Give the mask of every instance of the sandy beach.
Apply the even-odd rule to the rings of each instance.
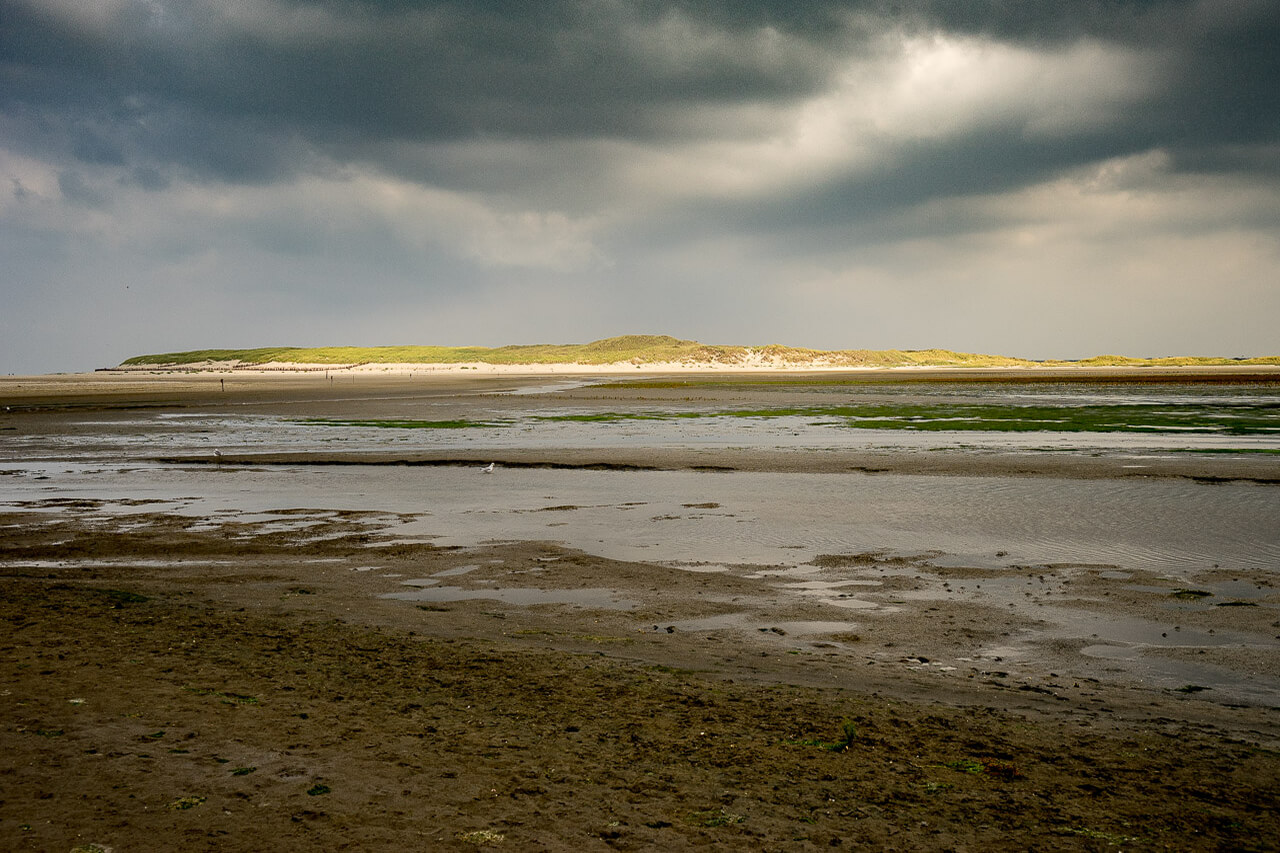
[[[823,548],[798,533],[767,545],[798,554],[791,564],[633,558],[616,549],[626,525],[672,548],[774,523],[739,491],[807,483],[932,490],[1079,489],[1086,495],[1169,494],[1204,505],[1279,506],[1280,458],[1272,453],[1131,455],[889,446],[663,445],[622,436],[610,444],[535,445],[515,431],[492,441],[260,450],[195,443],[146,449],[161,417],[215,430],[220,418],[395,418],[410,410],[439,421],[521,416],[536,398],[538,416],[804,404],[831,389],[709,374],[688,388],[671,372],[645,383],[592,383],[590,374],[302,374],[236,373],[0,377],[6,501],[0,512],[5,662],[0,669],[4,713],[0,845],[7,849],[149,849],[159,837],[200,850],[315,849],[829,849],[1275,849],[1280,832],[1280,718],[1270,692],[1280,675],[1280,597],[1265,543],[1235,564],[1164,567],[1139,557],[1017,564],[993,553],[984,565],[923,536],[916,547]],[[418,472],[435,472],[444,491],[531,489],[527,501],[450,515],[443,503],[413,508],[399,495]],[[1273,389],[1275,371],[1091,372],[1089,382],[1251,382]],[[1135,657],[1106,659],[1105,625],[1157,630]],[[911,372],[912,380],[977,387],[1023,371]],[[283,477],[320,503],[272,506],[250,493]],[[1236,686],[1144,677],[1150,672],[1235,672]],[[136,467],[174,480],[177,498],[140,489]],[[563,498],[584,481],[612,498],[597,505]],[[1055,372],[1035,381],[1082,382],[1081,373]],[[895,380],[901,372],[858,373],[860,379]]]

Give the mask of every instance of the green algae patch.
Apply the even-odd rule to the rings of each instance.
[[[179,811],[191,809],[207,801],[204,796],[185,796],[172,801],[168,804],[168,808]]]
[[[1280,455],[1280,449],[1274,448],[1176,448],[1169,452],[1204,454],[1243,454],[1266,455]]]
[[[1063,406],[968,404],[874,404],[812,407],[790,407],[684,412],[601,412],[538,416],[535,420],[545,422],[605,423],[710,418],[774,419],[799,416],[826,426],[862,429],[927,431],[1035,432],[1100,432],[1232,435],[1280,435],[1280,404],[1220,405],[1187,404],[1176,406],[1141,404]]]
[[[722,416],[729,413],[644,412],[600,412],[596,413],[582,413],[555,415],[539,415],[532,418],[537,421],[548,422],[593,423],[612,423],[632,421],[653,421]]]
[[[843,419],[847,427],[928,431],[1015,431],[1167,433],[1238,435],[1280,435],[1280,405],[1247,406],[1195,405],[1168,406],[1145,404],[1064,406],[1013,406],[974,404],[920,404],[916,405],[875,405],[836,407],[805,411],[804,415]]]

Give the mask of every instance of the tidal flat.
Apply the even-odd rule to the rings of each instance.
[[[402,845],[531,849],[810,849],[841,844],[943,849],[970,847],[1268,849],[1280,832],[1274,806],[1280,791],[1280,433],[1280,373],[1115,373],[1038,378],[988,372],[832,377],[221,377],[95,377],[54,387],[0,379],[0,558],[4,579],[6,797],[0,804],[0,838],[6,849],[135,848],[162,831],[193,849],[254,850],[266,830],[285,848]]]

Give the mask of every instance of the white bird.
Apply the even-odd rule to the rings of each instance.
[[[484,473],[493,473],[495,468],[495,463],[491,463],[480,470]]]

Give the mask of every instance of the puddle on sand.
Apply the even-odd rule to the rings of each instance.
[[[441,587],[431,586],[438,582],[432,578],[403,581],[407,586],[422,587],[411,591],[383,594],[380,598],[407,601],[439,603],[481,599],[501,601],[505,603],[523,606],[547,604],[566,604],[589,609],[630,610],[639,606],[639,602],[621,597],[620,591],[606,588],[555,589],[517,588],[467,589],[456,587]]]
[[[856,633],[859,624],[853,622],[825,620],[793,620],[774,622],[767,622],[759,616],[740,612],[735,612],[708,617],[651,625],[651,630],[665,629],[669,626],[680,632],[729,631],[771,633],[780,636],[793,636],[804,638]]]
[[[776,623],[772,626],[780,629],[789,634],[804,637],[809,637],[817,635],[834,635],[854,633],[857,627],[856,623],[841,621],[786,621]]]
[[[1202,630],[1178,626],[1174,627],[1139,619],[1113,620],[1092,616],[1096,632],[1090,636],[1101,641],[1080,650],[1086,655],[1111,658],[1125,657],[1114,651],[1120,649],[1130,650],[1136,654],[1147,648],[1204,648],[1217,646],[1266,647],[1280,648],[1280,644],[1270,642],[1259,636],[1232,631]],[[1078,626],[1085,622],[1088,617],[1075,616],[1071,621]],[[1060,628],[1053,633],[1069,633]]]
[[[1160,655],[1162,649],[1203,649],[1217,647],[1236,647],[1273,652],[1280,649],[1280,643],[1265,636],[1228,630],[1202,630],[1137,618],[1123,618],[1062,607],[1037,608],[1036,615],[1045,621],[1042,626],[1022,637],[1027,642],[983,649],[975,658],[990,660],[1024,660],[1035,657],[1032,647],[1047,638],[1064,640],[1088,638],[1087,644],[1080,648],[1081,657],[1106,665],[1106,669],[1093,675],[1112,679],[1116,673],[1122,673],[1127,680],[1163,689],[1179,689],[1188,683],[1216,691],[1213,695],[1218,701],[1239,701],[1280,707],[1280,679],[1266,673],[1230,669],[1212,664],[1187,661]]]
[[[1195,690],[1210,690],[1217,701],[1242,702],[1280,708],[1280,679],[1264,674],[1234,671],[1214,664],[1203,664],[1148,654],[1143,647],[1098,644],[1081,650],[1088,656],[1118,667],[1130,677],[1162,689],[1189,692],[1186,687],[1191,686]]]
[[[460,576],[481,568],[478,564],[468,564],[436,572],[431,576],[434,578]]]
[[[1205,609],[1226,604],[1233,601],[1260,602],[1264,599],[1277,594],[1277,589],[1272,586],[1239,579],[1226,581],[1208,582],[1187,581],[1178,587],[1170,587],[1146,585],[1132,585],[1125,588],[1131,591],[1142,592],[1168,598],[1180,609]]]
[[[877,610],[883,612],[895,612],[898,608],[879,602],[858,598],[840,590],[845,587],[853,586],[865,588],[873,588],[881,586],[882,582],[878,580],[851,579],[838,581],[806,581],[783,584],[776,587],[797,595],[815,598],[822,604],[846,609],[867,610]]]
[[[900,608],[885,605],[880,603],[852,597],[845,594],[831,595],[823,591],[801,591],[801,594],[816,595],[821,603],[831,606],[856,610],[875,610],[887,613],[895,612]]]

